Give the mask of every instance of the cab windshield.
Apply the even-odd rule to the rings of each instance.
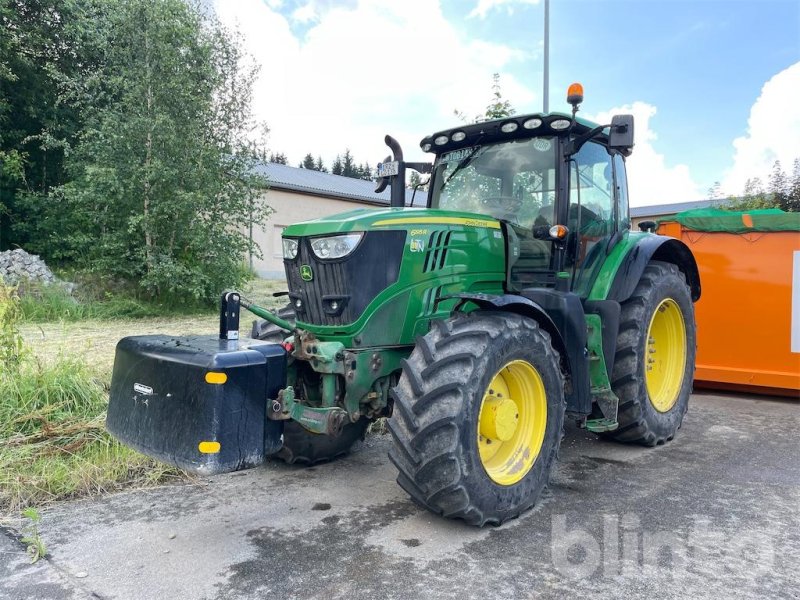
[[[556,192],[556,167],[557,137],[538,137],[523,140],[458,149],[441,155],[435,164],[434,184],[431,199],[431,208],[487,214],[529,231],[536,224],[553,222],[553,210]]]

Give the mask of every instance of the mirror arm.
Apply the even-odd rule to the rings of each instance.
[[[407,167],[415,170],[422,174],[430,174],[432,171],[432,163],[428,162],[406,162],[405,165]]]
[[[565,150],[565,157],[569,158],[570,157],[578,152],[584,144],[607,128],[609,128],[613,125],[609,124],[607,125],[601,125],[574,139],[569,141]]]

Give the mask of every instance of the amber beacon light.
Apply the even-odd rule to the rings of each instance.
[[[577,106],[577,105],[582,103],[584,98],[584,92],[582,84],[576,82],[571,84],[568,89],[567,98],[567,102],[573,106]]]

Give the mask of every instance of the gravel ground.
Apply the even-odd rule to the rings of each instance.
[[[696,393],[683,428],[673,443],[654,449],[617,445],[569,428],[551,485],[535,509],[502,527],[478,529],[432,516],[411,503],[394,481],[395,473],[385,454],[391,441],[385,436],[371,436],[360,451],[332,464],[297,469],[272,461],[262,468],[166,487],[128,492],[99,499],[60,504],[43,511],[41,535],[50,553],[48,559],[30,566],[11,530],[0,531],[0,598],[287,598],[560,598],[570,595],[599,597],[800,598],[800,403],[790,401]]]

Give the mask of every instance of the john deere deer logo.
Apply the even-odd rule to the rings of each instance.
[[[300,270],[300,275],[303,281],[313,281],[313,273],[312,268],[308,265],[301,265]]]

